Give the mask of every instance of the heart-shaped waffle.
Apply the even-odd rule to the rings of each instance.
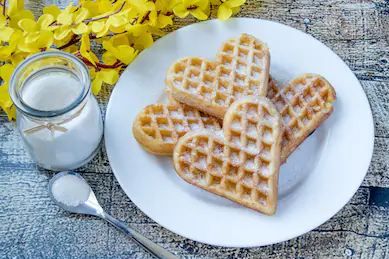
[[[173,97],[180,102],[186,104],[206,113],[222,119],[228,108],[233,102],[241,97],[248,96],[266,96],[267,90],[269,71],[270,55],[269,50],[265,44],[249,34],[243,34],[238,37],[231,39],[223,43],[217,56],[216,62],[197,57],[189,57],[178,60],[170,67],[167,73],[166,82],[170,90]]]
[[[174,150],[173,158],[176,171],[181,178],[194,185],[266,214],[274,214],[276,209],[278,192],[278,177],[280,162],[282,127],[281,117],[273,104],[265,97],[247,97],[238,100],[231,105],[224,118],[223,131],[216,132],[208,130],[199,130],[191,131],[180,138]]]
[[[319,75],[313,74],[303,74],[292,80],[289,84],[282,88],[277,87],[273,79],[269,81],[269,87],[267,97],[272,100],[282,117],[284,128],[282,140],[281,162],[285,162],[289,155],[329,116],[333,110],[333,103],[337,97],[334,89],[326,79]]]
[[[221,129],[220,123],[217,119],[202,113],[191,107],[176,102],[171,104],[153,104],[146,107],[139,113],[133,123],[133,133],[135,138],[148,152],[159,155],[171,155],[176,144],[179,138],[189,131],[196,129],[206,129],[217,130]]]

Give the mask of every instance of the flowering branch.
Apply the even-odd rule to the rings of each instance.
[[[92,66],[99,70],[102,69],[115,69],[120,67],[125,66],[125,64],[119,61],[116,61],[114,64],[110,65],[98,62],[95,62],[95,64],[93,64],[87,59],[83,57],[79,51],[74,54],[79,58],[86,64],[90,66]]]
[[[70,41],[67,43],[63,45],[58,47],[59,50],[62,50],[66,48],[75,44],[80,41],[80,37],[76,35],[73,35]]]

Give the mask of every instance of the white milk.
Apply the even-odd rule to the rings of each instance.
[[[66,128],[66,132],[45,128],[31,133],[27,133],[24,131],[30,129],[45,123],[23,116],[18,116],[20,126],[21,133],[32,156],[41,166],[47,169],[58,170],[68,170],[77,168],[90,160],[98,147],[102,137],[103,129],[101,114],[96,99],[90,95],[85,106],[79,116],[75,117],[70,121],[59,126]],[[51,71],[43,71],[28,79],[24,84],[21,96],[24,103],[33,108],[44,111],[56,110],[65,108],[75,101],[81,93],[83,88],[80,84],[79,80],[66,70],[55,70]],[[60,119],[55,122],[62,121],[71,115],[66,114]]]

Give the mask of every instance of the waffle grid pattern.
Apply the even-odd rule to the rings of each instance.
[[[185,105],[179,104],[173,104],[169,105],[163,104],[154,104],[146,107],[138,116],[135,124],[138,125],[142,132],[147,135],[150,139],[149,141],[154,141],[157,143],[172,144],[170,152],[171,152],[179,138],[189,131],[191,130],[202,129],[219,130],[221,127],[217,119],[204,114],[195,109]]]
[[[335,99],[335,92],[328,82],[320,76],[309,74],[305,74],[291,81],[288,85],[281,89],[277,87],[274,81],[270,79],[267,97],[272,100],[282,117],[284,128],[282,140],[282,161],[285,161],[289,155],[311,131],[317,128],[318,124],[329,115],[332,110],[332,103]]]
[[[168,74],[168,78],[167,82],[180,91],[184,91],[197,96],[202,100],[210,104],[227,108],[237,99],[244,96],[264,96],[267,90],[268,70],[268,59],[263,56],[268,55],[268,50],[266,46],[253,37],[243,33],[240,37],[225,42],[221,48],[217,56],[217,62],[208,61],[201,58],[193,57],[184,58],[176,62]]]
[[[181,146],[177,163],[180,172],[193,183],[205,189],[214,189],[226,197],[238,202],[242,201],[244,205],[260,210],[275,202],[273,197],[274,193],[274,175],[278,170],[274,164],[274,155],[273,146],[277,144],[275,140],[280,134],[280,125],[275,117],[270,112],[266,106],[253,102],[240,104],[235,111],[227,113],[230,117],[231,125],[228,129],[224,128],[225,138],[219,136],[214,134],[197,134]]]

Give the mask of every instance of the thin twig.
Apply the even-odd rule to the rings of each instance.
[[[60,50],[64,49],[79,42],[80,38],[79,36],[78,38],[78,36],[74,34],[70,41],[67,43],[57,48]]]
[[[7,0],[4,0],[3,7],[3,16],[7,15],[6,14],[6,4]]]
[[[145,12],[147,13],[145,14],[140,22],[140,24],[144,24],[142,23],[149,19],[149,14],[150,16],[151,11],[147,11],[149,12]]]
[[[100,17],[95,17],[88,19],[84,20],[85,23],[89,23],[90,22],[99,20],[107,18],[120,12],[123,8],[125,4],[125,2],[123,2],[120,8],[114,12],[110,14]]]
[[[192,6],[189,6],[185,9],[190,10],[194,10],[198,8],[198,6],[194,5],[190,5]]]
[[[74,34],[71,40],[67,43],[57,48],[61,50],[75,44],[79,42],[81,38]],[[99,38],[109,37],[112,37],[118,35],[124,34],[128,32],[126,31],[118,33],[113,33],[105,35]],[[89,40],[97,39],[97,36],[95,35],[90,35]]]
[[[84,63],[90,66],[92,66],[99,70],[102,69],[113,69],[118,68],[122,66],[125,66],[125,64],[117,60],[114,64],[110,65],[98,62],[95,62],[95,65],[90,62],[89,60],[82,56],[80,52],[78,51],[75,55],[81,59]]]

